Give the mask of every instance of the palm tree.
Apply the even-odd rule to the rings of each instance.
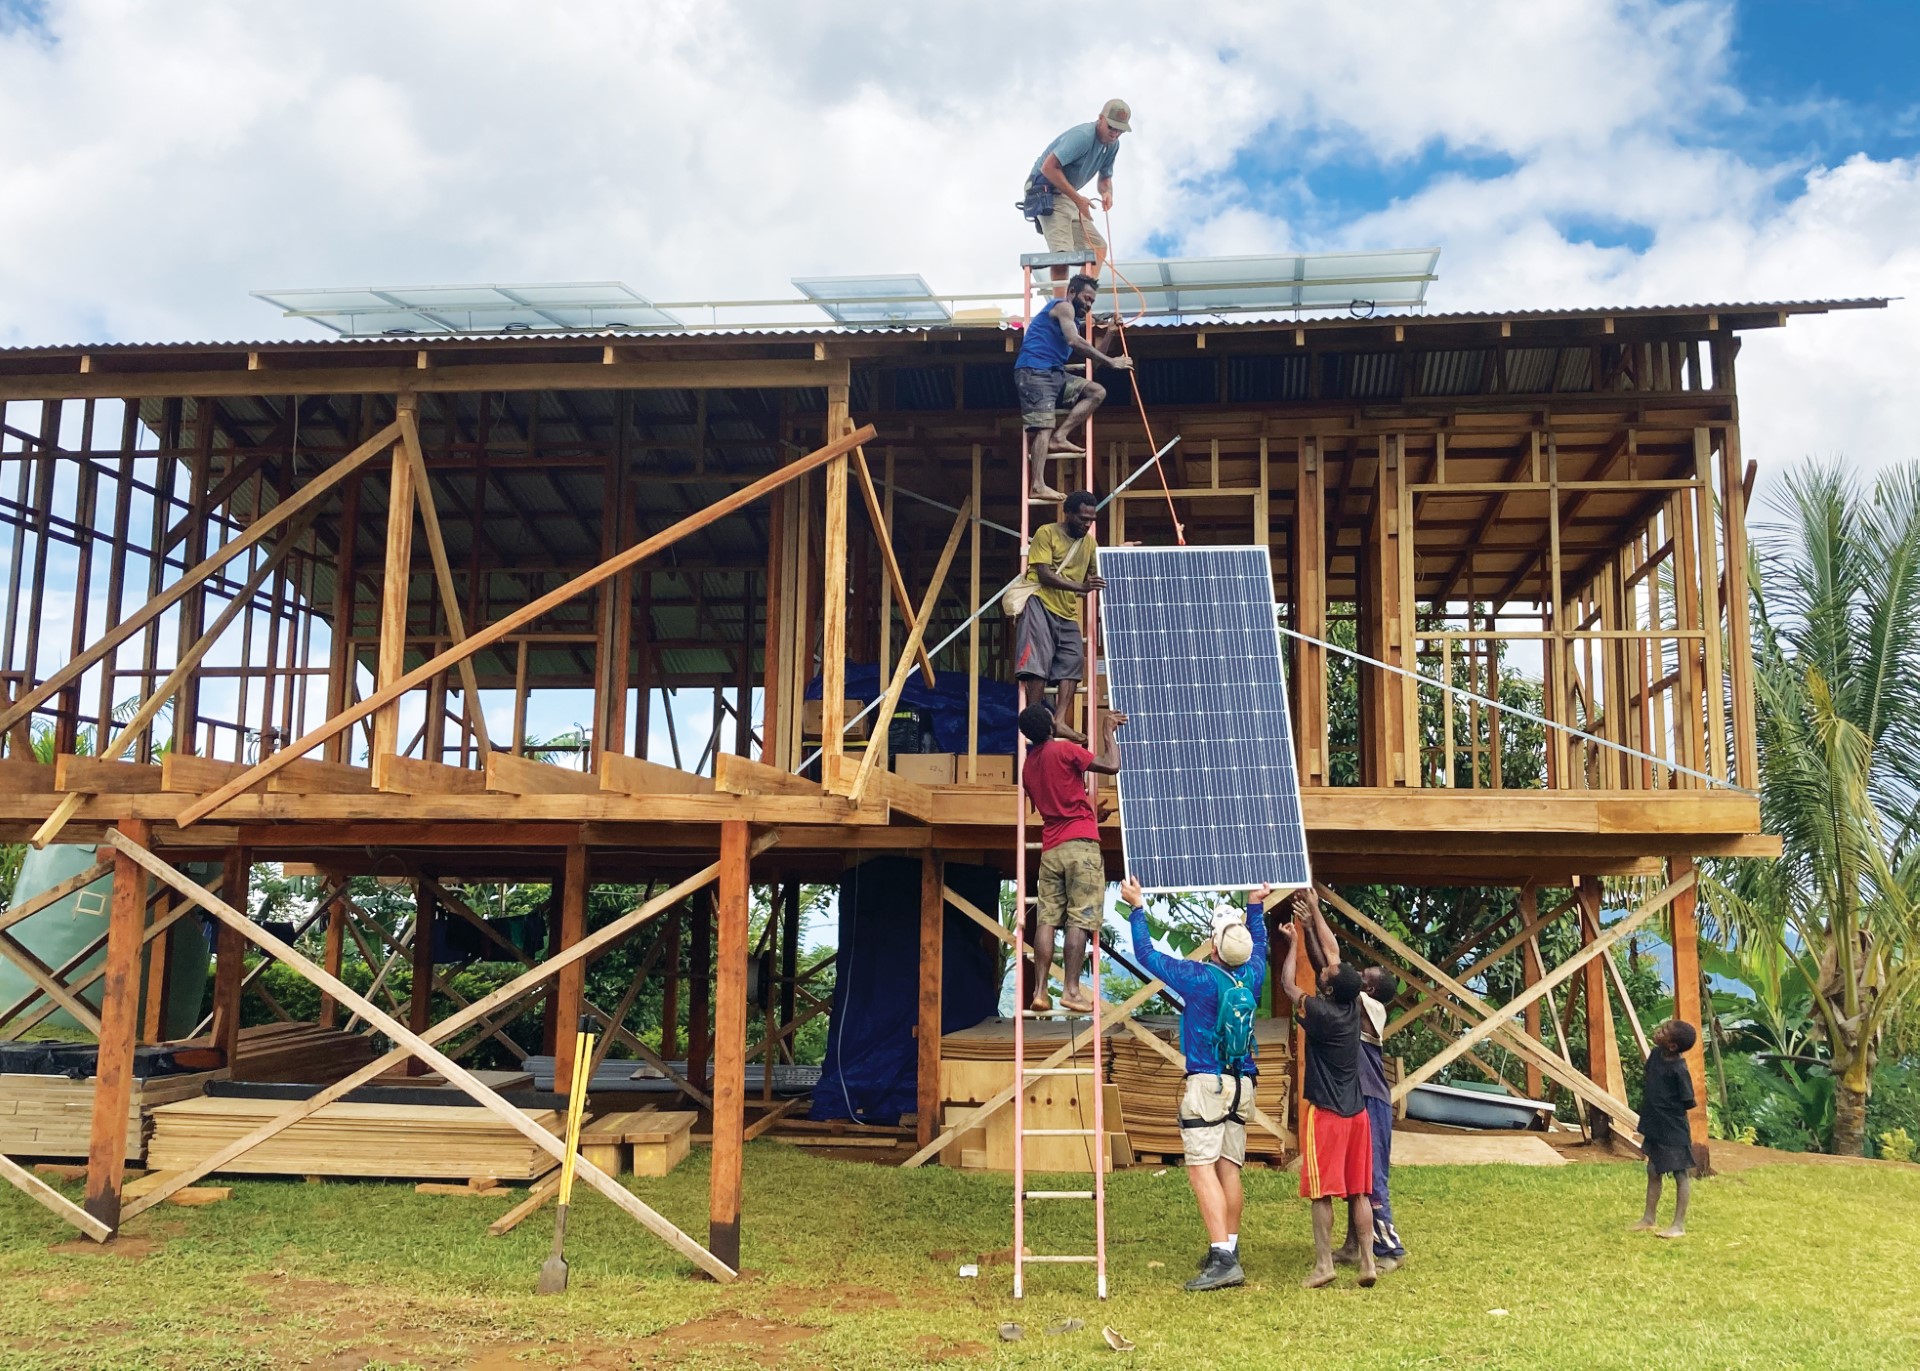
[[[1737,938],[1773,940],[1813,988],[1814,1027],[1836,1085],[1833,1152],[1863,1153],[1867,1102],[1878,1046],[1920,989],[1920,687],[1920,462],[1888,469],[1866,493],[1835,465],[1808,466],[1787,477],[1784,500],[1792,521],[1762,532],[1748,576],[1755,607],[1754,645],[1763,824],[1784,841],[1780,861],[1742,863],[1708,895]]]

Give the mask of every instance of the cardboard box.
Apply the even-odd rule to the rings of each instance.
[[[823,700],[809,699],[802,702],[801,726],[803,735],[817,739],[822,731]],[[848,699],[843,702],[844,719],[852,721],[865,707],[865,702],[859,699]],[[851,738],[866,738],[871,720],[870,716],[853,726],[844,736]]]
[[[975,758],[977,770],[970,780],[968,772],[968,759],[964,756],[957,757],[955,771],[957,781],[963,784],[969,783],[983,785],[1005,786],[1013,784],[1013,759],[1010,755],[986,754]]]
[[[900,754],[893,759],[893,770],[904,779],[925,785],[952,785],[955,779],[955,755],[948,753]]]

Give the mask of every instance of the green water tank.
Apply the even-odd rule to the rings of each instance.
[[[10,929],[11,935],[48,966],[57,970],[107,932],[114,878],[109,874],[66,896]],[[168,998],[163,1023],[164,1036],[171,1039],[190,1035],[200,1015],[210,964],[210,947],[205,921],[193,913],[174,922],[166,936],[168,951]],[[58,843],[37,851],[28,848],[8,906],[16,907],[37,894],[87,870],[97,860],[94,847]],[[9,960],[0,957],[0,1007],[10,1006],[34,989],[33,982]],[[105,961],[104,941],[100,949],[62,978],[70,983],[83,978]],[[81,1027],[62,1009],[42,1022],[69,1029]],[[142,952],[142,1014],[149,961],[157,945],[151,942]],[[188,874],[203,882],[219,878],[216,868],[190,868]],[[83,995],[90,1003],[99,1004],[98,981]],[[36,1013],[44,999],[26,1014]]]

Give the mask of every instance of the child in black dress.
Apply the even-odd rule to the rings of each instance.
[[[1646,1208],[1635,1230],[1655,1230],[1663,1239],[1683,1236],[1694,1160],[1688,1114],[1697,1104],[1685,1055],[1697,1042],[1697,1031],[1684,1021],[1670,1020],[1654,1031],[1652,1048],[1645,1063],[1643,1106],[1639,1119],[1647,1165]],[[1664,1175],[1675,1176],[1675,1202],[1672,1224],[1656,1231],[1656,1215]]]

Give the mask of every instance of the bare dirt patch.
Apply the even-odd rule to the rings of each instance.
[[[986,1344],[976,1341],[953,1341],[940,1338],[936,1335],[926,1334],[916,1338],[912,1345],[918,1359],[928,1362],[935,1362],[979,1359],[991,1356],[991,1351]]]
[[[802,1324],[787,1323],[750,1315],[722,1312],[661,1330],[653,1341],[663,1349],[688,1348],[712,1349],[725,1348],[739,1353],[739,1363],[775,1367],[785,1361],[791,1349],[817,1335],[820,1329]]]
[[[39,1297],[42,1302],[50,1304],[62,1304],[74,1302],[84,1298],[92,1292],[93,1287],[83,1282],[70,1282],[47,1287],[41,1291]]]
[[[355,1293],[354,1287],[331,1281],[292,1277],[282,1272],[272,1272],[247,1277],[245,1283],[263,1292],[278,1312],[304,1312],[324,1308]]]
[[[839,1314],[898,1308],[902,1300],[893,1291],[873,1287],[841,1284],[822,1288],[788,1287],[769,1300],[767,1307],[771,1313],[803,1319],[807,1316],[826,1312]]]

